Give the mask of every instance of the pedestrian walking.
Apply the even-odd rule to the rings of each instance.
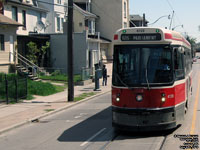
[[[107,70],[106,65],[103,65],[102,74],[103,72],[103,81],[102,86],[106,85],[105,86],[108,84],[107,83]]]

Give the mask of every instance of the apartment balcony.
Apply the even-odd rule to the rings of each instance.
[[[100,40],[100,32],[90,32],[90,30],[86,30],[87,32],[87,38],[90,40]]]

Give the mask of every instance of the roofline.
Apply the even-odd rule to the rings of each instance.
[[[1,21],[0,19],[0,24],[3,25],[17,26],[23,26],[23,25],[19,23],[14,20],[12,20],[12,19],[8,17],[3,15],[4,14],[0,14],[0,16],[2,19]]]
[[[84,10],[75,4],[73,4],[81,14],[83,14],[85,17],[98,18],[98,16],[90,12]],[[88,15],[88,16],[84,14],[85,13],[89,14]]]
[[[16,6],[19,6],[27,8],[32,8],[33,10],[37,10],[43,12],[49,12],[49,10],[43,8],[37,7],[33,5],[22,3],[12,1],[9,1],[5,3],[8,4],[16,4]]]

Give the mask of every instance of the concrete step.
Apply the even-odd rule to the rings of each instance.
[[[30,79],[35,81],[40,79],[36,76],[31,77]]]

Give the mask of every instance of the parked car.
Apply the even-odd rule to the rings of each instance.
[[[199,59],[200,59],[200,56],[197,56],[194,58]]]

